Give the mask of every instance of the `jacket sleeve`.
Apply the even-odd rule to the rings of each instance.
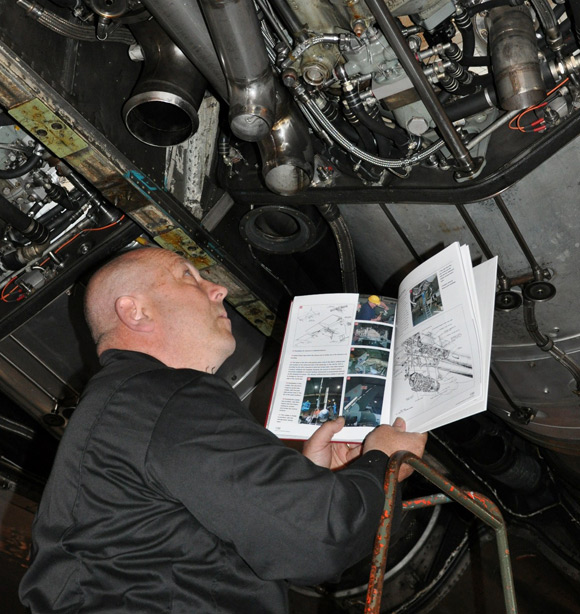
[[[377,451],[366,454],[342,471],[334,472],[317,466],[298,452],[287,447],[276,437],[255,421],[226,382],[215,376],[201,375],[194,384],[188,383],[175,393],[161,414],[154,431],[148,455],[147,466],[152,482],[186,507],[205,528],[233,547],[258,576],[266,580],[287,579],[296,582],[321,582],[335,577],[370,553],[384,503],[383,482],[388,457]]]

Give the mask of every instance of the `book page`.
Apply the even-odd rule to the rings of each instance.
[[[495,305],[495,296],[498,258],[495,257],[473,268],[474,282],[477,295],[477,305],[480,316],[482,340],[482,395],[480,399],[476,399],[462,406],[460,414],[461,419],[486,410],[487,404],[490,370],[493,324]],[[450,417],[445,412],[423,426],[424,430],[433,430],[457,419],[455,410]]]
[[[290,312],[267,424],[267,428],[283,439],[307,439],[324,422],[344,415],[346,426],[334,437],[338,441],[359,442],[378,424],[389,421],[390,391],[393,370],[390,359],[396,311],[396,301],[375,295],[341,294],[327,294],[295,297]]]
[[[392,407],[393,417],[401,416],[406,420],[408,430],[421,431],[443,414],[451,421],[460,407],[482,397],[481,332],[474,309],[475,295],[470,283],[471,273],[466,274],[465,267],[469,266],[458,243],[454,243],[412,271],[400,285],[399,292]]]

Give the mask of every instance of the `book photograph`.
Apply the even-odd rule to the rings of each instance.
[[[485,409],[490,355],[496,268],[496,258],[472,268],[468,247],[454,243],[420,265],[406,276],[399,286],[397,299],[374,294],[326,294],[295,297],[291,307],[266,426],[282,439],[307,439],[324,422],[344,416],[345,426],[336,437],[336,441],[359,442],[379,424],[391,424],[399,416],[406,420],[408,430],[429,430]]]

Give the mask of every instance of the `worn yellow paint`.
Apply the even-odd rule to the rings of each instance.
[[[9,114],[22,125],[44,145],[60,158],[64,158],[88,147],[87,143],[69,126],[42,102],[35,98],[10,109]]]

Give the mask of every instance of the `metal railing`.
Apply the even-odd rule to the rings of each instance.
[[[421,459],[409,452],[403,451],[396,453],[391,457],[385,479],[385,504],[375,541],[364,614],[379,614],[382,595],[387,556],[398,483],[399,470],[402,464],[406,463],[445,493],[422,498],[413,502],[414,508],[431,506],[455,501],[470,511],[478,518],[494,530],[498,546],[500,567],[506,611],[509,614],[517,614],[517,609],[505,522],[499,509],[490,499],[479,493],[463,490],[451,482]]]

